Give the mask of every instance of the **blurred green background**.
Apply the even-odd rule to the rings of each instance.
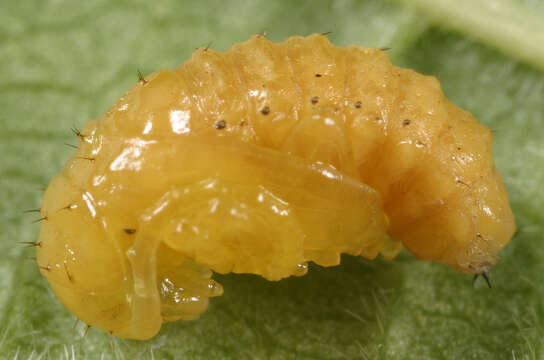
[[[0,7],[0,359],[438,359],[539,359],[543,357],[544,315],[544,214],[544,71],[544,0],[494,0],[332,1],[236,1],[20,0],[3,0]],[[216,276],[225,288],[225,295],[212,301],[209,311],[196,321],[166,324],[157,337],[145,342],[119,340],[92,328],[84,338],[84,324],[72,328],[75,318],[57,300],[31,259],[35,250],[22,247],[16,242],[36,240],[40,225],[32,225],[33,216],[22,216],[22,210],[39,207],[41,191],[73,151],[62,143],[76,143],[69,128],[83,125],[89,118],[100,118],[110,105],[137,80],[136,69],[146,74],[164,67],[172,68],[189,58],[194,49],[212,42],[212,48],[221,50],[264,30],[270,40],[280,41],[291,35],[332,31],[328,38],[337,45],[355,44],[392,48],[388,53],[395,64],[438,76],[450,101],[472,112],[495,131],[495,158],[507,186],[520,231],[502,254],[502,262],[493,268],[491,291],[480,281],[473,289],[470,276],[460,275],[442,264],[417,262],[406,252],[392,262],[372,261],[345,256],[342,265],[331,269],[312,266],[308,275],[272,283],[251,275]]]

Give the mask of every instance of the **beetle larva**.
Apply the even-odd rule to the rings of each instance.
[[[383,51],[356,46],[338,47],[331,45],[325,36],[293,37],[277,45],[257,35],[221,54],[211,49],[197,49],[190,60],[175,70],[161,70],[139,81],[98,121],[89,121],[79,133],[79,149],[47,188],[41,209],[43,220],[36,262],[61,301],[84,322],[120,337],[146,339],[157,333],[163,321],[194,318],[206,310],[209,298],[223,294],[221,286],[211,279],[212,273],[254,273],[273,281],[305,273],[308,260],[324,266],[338,265],[341,252],[373,259],[380,253],[392,259],[403,245],[419,259],[444,262],[462,273],[483,274],[498,260],[497,253],[511,239],[515,226],[504,185],[492,161],[492,133],[469,113],[446,101],[437,79],[391,65]]]

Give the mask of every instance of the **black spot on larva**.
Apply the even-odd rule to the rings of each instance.
[[[319,97],[315,96],[311,98],[311,103],[314,104],[318,103],[319,101]]]
[[[402,125],[405,126],[406,126],[410,125],[411,121],[410,119],[406,119],[402,121]]]
[[[354,107],[358,109],[362,107],[362,103],[361,101],[357,101],[356,103],[355,101]]]
[[[457,147],[457,151],[458,149],[460,152],[461,148],[462,147]]]
[[[315,77],[319,77],[317,78],[322,77],[322,75],[318,73],[317,74],[316,72]]]
[[[222,119],[222,120],[217,121],[215,125],[215,128],[219,130],[221,130],[225,128],[227,124],[225,120]]]
[[[127,228],[122,230],[127,234],[131,235],[135,233],[136,231],[136,229]]]
[[[261,109],[261,113],[264,115],[268,115],[270,113],[270,109],[269,106],[265,106]]]

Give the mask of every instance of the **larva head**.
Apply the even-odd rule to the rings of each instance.
[[[211,279],[212,272],[206,267],[198,265],[161,243],[160,231],[153,227],[149,232],[141,231],[138,221],[128,213],[119,212],[114,200],[108,204],[96,192],[81,190],[73,185],[74,180],[60,173],[53,180],[47,190],[42,203],[42,214],[45,218],[39,238],[37,261],[42,273],[47,279],[58,298],[80,319],[89,325],[106,331],[119,337],[138,339],[146,339],[156,335],[162,322],[180,319],[190,320],[195,318],[207,309],[209,297],[222,295],[222,287]]]
[[[64,174],[58,174],[48,188],[42,203],[42,214],[48,218],[43,223],[39,239],[40,246],[37,253],[37,261],[42,273],[46,277],[57,296],[76,316],[89,325],[102,328],[120,336],[127,335],[131,330],[131,308],[129,295],[132,291],[129,272],[125,265],[124,255],[118,243],[109,238],[106,229],[108,224],[97,220],[100,215],[96,213],[97,205],[91,195],[77,189]]]

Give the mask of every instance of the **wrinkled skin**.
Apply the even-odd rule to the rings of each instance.
[[[111,108],[101,121],[90,121],[81,132],[79,149],[48,187],[41,209],[44,220],[40,236],[37,261],[59,299],[84,322],[121,337],[143,339],[155,336],[164,320],[193,319],[206,310],[209,297],[222,295],[222,287],[211,278],[213,272],[255,273],[272,281],[306,273],[308,260],[324,266],[338,265],[341,252],[373,259],[380,253],[392,259],[403,245],[419,259],[444,262],[462,273],[485,274],[498,259],[497,253],[510,239],[516,228],[502,181],[493,164],[491,132],[468,113],[447,102],[436,79],[390,65],[383,51],[356,46],[334,47],[323,35],[293,37],[277,45],[258,35],[222,53],[202,48],[176,70],[161,70],[140,81]]]

